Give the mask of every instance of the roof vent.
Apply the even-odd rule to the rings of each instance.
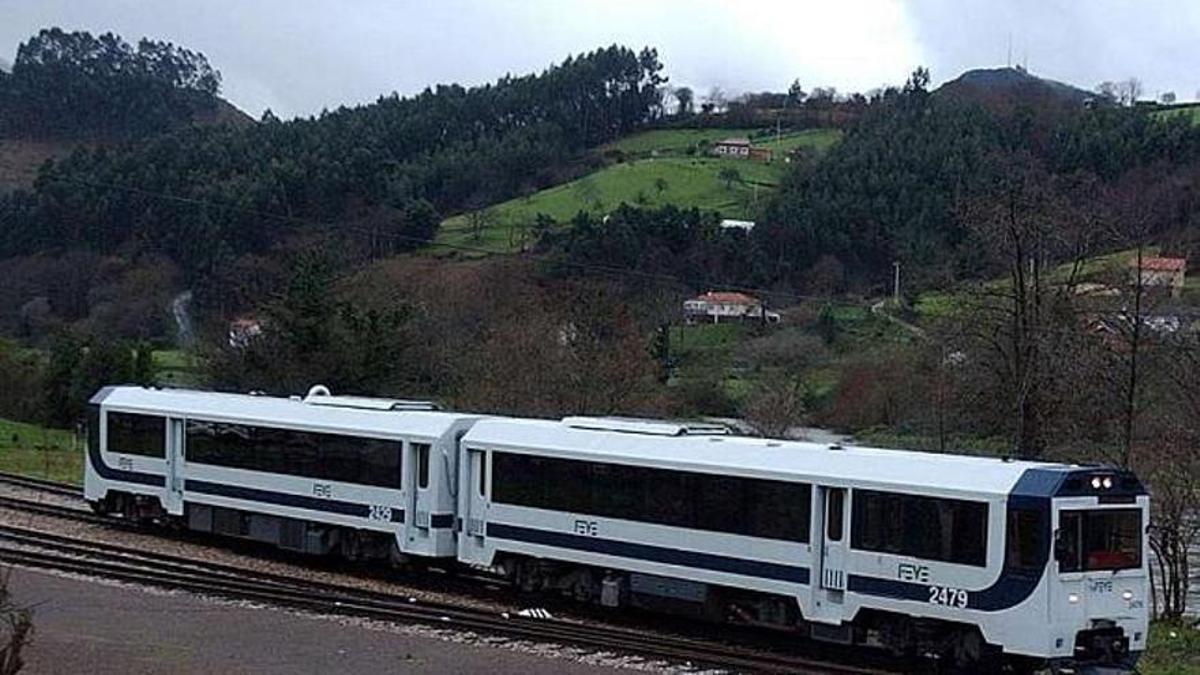
[[[722,424],[699,422],[674,422],[634,418],[612,417],[592,417],[574,416],[562,418],[562,423],[570,428],[661,436],[700,436],[731,435],[730,428]]]
[[[440,409],[434,401],[401,399],[388,399],[354,396],[333,396],[325,385],[314,385],[302,401],[310,405],[343,408],[382,411],[433,411]]]

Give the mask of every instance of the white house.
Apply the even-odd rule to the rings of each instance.
[[[737,292],[708,292],[683,302],[685,320],[689,323],[700,321],[719,323],[723,320],[764,320],[769,323],[777,323],[780,319],[780,314],[766,309],[761,301],[749,295]]]
[[[716,142],[712,147],[713,153],[717,155],[739,158],[747,158],[750,156],[751,146],[750,140],[746,138],[729,138]]]

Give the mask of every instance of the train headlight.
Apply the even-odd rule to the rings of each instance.
[[[1068,602],[1071,604],[1077,604],[1080,598],[1078,594],[1070,593],[1067,597]]]
[[[1111,489],[1113,485],[1112,477],[1103,477],[1102,484],[1104,489]]]
[[[1094,476],[1091,480],[1091,484],[1092,488],[1097,490],[1102,487],[1102,482],[1100,476]]]
[[[1133,600],[1134,596],[1133,592],[1129,590],[1125,590],[1122,594],[1122,598],[1126,601],[1130,601]]]

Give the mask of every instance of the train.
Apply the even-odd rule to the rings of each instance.
[[[321,385],[293,398],[117,385],[101,389],[89,402],[83,492],[95,510],[141,521],[167,521],[197,531],[255,540],[289,550],[420,569],[437,566],[507,579],[522,591],[558,593],[616,611],[631,608],[779,630],[790,636],[872,647],[971,671],[1000,664],[1015,671],[1098,672],[1134,668],[1148,638],[1147,491],[1134,473],[1122,469],[748,437],[717,424],[596,417],[527,419],[440,410],[429,402],[333,395]]]

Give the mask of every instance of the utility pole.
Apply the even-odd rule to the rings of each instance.
[[[900,271],[901,265],[899,261],[895,261],[893,264],[894,270],[894,289],[893,294],[894,304],[898,307],[900,304]]]

